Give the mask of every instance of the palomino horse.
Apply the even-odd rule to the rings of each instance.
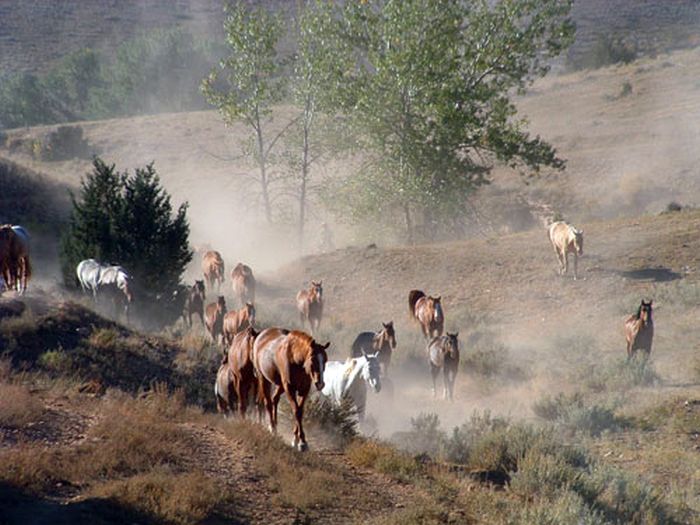
[[[282,394],[286,393],[295,418],[294,438],[291,445],[305,451],[308,447],[302,425],[304,404],[313,383],[320,392],[324,386],[323,374],[327,360],[326,350],[330,344],[320,345],[309,335],[300,331],[292,331],[276,328],[268,328],[260,333],[254,343],[253,354],[258,380],[258,395],[262,395],[269,416],[270,430],[276,433],[277,421],[277,405]]]
[[[224,262],[219,252],[211,250],[204,253],[202,260],[202,270],[207,286],[210,290],[213,289],[215,281],[217,284],[217,293],[220,289],[220,285],[224,282]]]
[[[312,334],[319,328],[323,313],[323,294],[322,281],[311,281],[311,285],[309,289],[299,291],[296,296],[297,308],[300,314],[302,328],[307,320]]]
[[[560,266],[560,275],[565,275],[568,271],[568,254],[572,252],[574,259],[574,280],[578,279],[577,266],[578,256],[583,256],[583,231],[577,229],[571,225],[561,220],[550,225],[548,231],[550,241],[558,259]]]
[[[212,339],[215,343],[219,344],[219,337],[223,338],[223,320],[226,313],[226,304],[224,296],[218,296],[217,302],[208,304],[205,310],[205,326]]]
[[[205,291],[204,280],[196,280],[194,285],[187,291],[187,294],[183,308],[182,316],[189,327],[192,327],[192,314],[198,314],[202,325],[205,325],[204,318],[204,309]]]
[[[91,292],[96,302],[98,296],[103,294],[111,296],[115,311],[117,311],[119,303],[123,303],[123,309],[127,322],[129,318],[129,306],[133,301],[133,295],[131,289],[131,277],[123,267],[115,265],[103,265],[93,259],[87,259],[82,261],[77,265],[76,274],[78,280],[84,292],[88,293]]]
[[[426,339],[442,335],[444,324],[444,313],[441,304],[441,297],[426,296],[425,293],[419,290],[410,290],[408,300],[410,316],[420,324],[423,334]]]
[[[459,360],[459,350],[458,333],[453,334],[447,333],[448,334],[432,339],[428,346],[428,353],[433,384],[432,392],[434,397],[436,396],[436,378],[442,368],[444,376],[444,399],[452,401],[455,378],[458,370]]]
[[[251,268],[245,264],[239,263],[235,267],[231,272],[231,276],[233,291],[238,300],[241,305],[245,305],[247,302],[254,303],[255,301],[255,296],[256,282]]]
[[[349,397],[356,407],[359,421],[363,422],[365,413],[367,390],[367,385],[378,394],[381,389],[379,353],[366,354],[359,357],[347,359],[345,362],[335,361],[328,362],[324,374],[325,385],[322,391],[323,395],[331,399],[335,404],[340,405],[344,398]]]
[[[234,310],[226,312],[223,319],[223,337],[225,346],[229,346],[233,340],[234,336],[239,332],[250,326],[254,326],[255,322],[255,308],[253,304],[248,302],[239,310]]]
[[[383,375],[387,376],[393,350],[395,350],[397,345],[393,322],[392,320],[387,323],[382,323],[382,329],[378,332],[363,332],[358,335],[354,341],[351,348],[351,357],[359,357],[365,354],[377,353],[379,361],[383,370]]]
[[[221,364],[217,372],[214,390],[217,406],[217,411],[224,414],[226,416],[234,410],[234,405],[236,401],[236,397],[233,372],[228,361],[224,360]]]
[[[253,348],[255,340],[259,334],[251,326],[245,330],[237,333],[234,337],[228,349],[227,362],[233,376],[235,394],[238,404],[238,411],[242,418],[245,418],[247,407],[250,400],[256,401],[257,395],[256,374],[253,359]],[[259,399],[257,400],[258,410],[258,420],[261,421],[264,408]]]
[[[5,288],[15,290],[22,294],[26,291],[28,281],[31,277],[32,270],[29,255],[29,234],[22,226],[2,225],[0,228],[0,272],[5,283]]]
[[[624,328],[627,345],[627,352],[628,360],[631,359],[637,350],[643,351],[649,357],[651,350],[654,332],[654,328],[652,316],[652,301],[646,302],[642,299],[641,303],[636,313],[627,318],[624,324]]]

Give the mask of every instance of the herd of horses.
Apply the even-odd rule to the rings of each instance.
[[[321,344],[314,339],[322,322],[324,310],[323,281],[311,281],[309,288],[298,291],[295,298],[302,328],[308,323],[310,332],[274,327],[258,330],[256,326],[256,281],[251,267],[238,263],[230,273],[233,295],[241,308],[228,311],[224,295],[219,295],[225,279],[224,261],[220,253],[209,249],[201,257],[203,280],[196,280],[187,290],[181,315],[184,325],[192,327],[192,315],[198,317],[212,340],[223,348],[223,358],[216,375],[214,391],[218,410],[227,414],[236,410],[243,418],[250,404],[257,405],[259,421],[266,410],[271,431],[277,428],[277,407],[282,394],[286,395],[295,418],[293,445],[301,450],[308,448],[302,424],[305,402],[313,386],[337,405],[347,398],[354,402],[360,422],[364,417],[368,390],[379,393],[383,379],[388,379],[392,353],[397,346],[393,321],[384,323],[378,332],[362,332],[356,336],[346,361],[328,361],[327,349],[331,343]],[[458,333],[444,333],[445,316],[440,297],[427,295],[421,290],[411,290],[408,294],[409,315],[418,325],[426,341],[426,353],[431,372],[433,396],[437,396],[436,386],[438,374],[443,373],[443,399],[452,400],[460,356]],[[123,266],[102,264],[94,259],[85,259],[76,266],[76,279],[85,293],[111,299],[115,315],[123,312],[128,322],[129,306],[134,300],[130,275]],[[24,294],[32,272],[29,254],[29,235],[22,226],[4,225],[0,227],[0,268],[6,289]],[[574,279],[578,279],[577,260],[583,253],[583,232],[560,220],[548,228],[549,238],[559,262],[561,275],[568,274],[568,256],[572,253],[574,260]],[[653,338],[652,302],[642,301],[635,314],[626,319],[624,325],[628,359],[639,351],[649,356]],[[206,304],[207,289],[216,293],[216,300]]]

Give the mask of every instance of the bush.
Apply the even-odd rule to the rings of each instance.
[[[21,428],[36,420],[43,414],[44,408],[42,402],[32,395],[27,387],[19,384],[0,382],[0,423],[0,427],[4,427]]]
[[[38,142],[34,142],[32,150],[32,154],[37,160],[48,161],[57,161],[78,158],[82,159],[89,158],[93,155],[93,150],[83,136],[83,129],[79,126],[59,126],[57,129],[48,133]]]
[[[568,396],[561,393],[554,397],[547,396],[533,404],[533,410],[535,414],[549,421],[556,422],[558,426],[572,433],[580,432],[595,437],[607,430],[614,430],[620,428],[623,422],[617,418],[611,408],[595,404],[588,405],[584,402],[582,394],[578,393]]]
[[[576,69],[589,68],[599,68],[616,64],[627,64],[637,59],[639,55],[639,51],[636,44],[625,40],[624,38],[612,35],[600,35],[595,44],[585,55],[571,59],[572,64]]]

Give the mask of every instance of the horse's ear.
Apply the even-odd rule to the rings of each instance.
[[[439,296],[435,298],[436,303],[437,302],[440,302],[441,300],[441,296]]]
[[[328,342],[322,345],[321,344],[322,349],[326,350],[331,344],[331,343],[329,340]]]
[[[457,337],[458,339],[459,334],[458,330],[457,332],[454,333],[455,340]]]

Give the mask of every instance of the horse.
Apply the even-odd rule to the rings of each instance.
[[[433,385],[432,391],[435,398],[436,396],[436,379],[442,367],[444,375],[444,399],[452,401],[454,385],[459,363],[459,350],[458,333],[450,334],[448,331],[447,334],[439,337],[433,338],[428,346],[428,354]]]
[[[253,357],[258,380],[258,395],[262,396],[269,418],[270,430],[276,433],[277,421],[277,405],[282,394],[286,393],[295,418],[294,436],[292,446],[302,451],[308,448],[302,424],[304,404],[313,383],[320,392],[324,387],[323,375],[327,359],[326,350],[331,343],[319,344],[309,335],[300,331],[290,331],[278,328],[267,328],[261,332],[255,340],[253,348]]]
[[[233,339],[228,349],[226,360],[233,375],[235,395],[238,402],[238,410],[241,417],[245,418],[247,408],[249,401],[249,392],[252,396],[252,400],[256,400],[257,394],[256,374],[253,359],[253,348],[255,340],[259,334],[254,328],[249,326],[248,328],[236,334]],[[258,421],[262,420],[262,415],[265,407],[258,401]]]
[[[352,344],[351,351],[351,358],[359,357],[364,354],[377,353],[384,377],[388,375],[388,368],[390,363],[393,350],[395,350],[397,345],[393,322],[392,320],[387,323],[382,323],[382,329],[378,332],[362,332],[357,336]]]
[[[205,311],[205,326],[212,339],[215,343],[219,344],[219,335],[223,340],[223,320],[226,313],[226,304],[224,296],[218,296],[217,301],[207,305]]]
[[[255,302],[255,296],[256,282],[251,268],[245,264],[239,263],[235,267],[231,272],[231,276],[233,291],[242,306],[248,302],[253,303]]]
[[[235,335],[239,332],[250,326],[254,326],[255,322],[255,308],[253,304],[248,302],[241,309],[229,311],[224,315],[222,331],[224,343],[227,347],[230,345]]]
[[[297,308],[300,314],[301,325],[304,327],[306,321],[308,321],[312,335],[319,328],[323,313],[323,294],[322,281],[311,281],[311,285],[309,289],[299,291],[296,296]]]
[[[87,259],[82,261],[77,265],[76,274],[78,280],[84,292],[89,293],[91,292],[95,301],[98,299],[98,294],[111,295],[115,311],[118,309],[118,303],[122,302],[127,323],[129,319],[129,306],[134,300],[131,288],[131,277],[122,266],[114,265],[104,265],[98,262],[94,259]]]
[[[419,290],[412,290],[409,292],[408,303],[410,316],[418,322],[425,338],[429,339],[433,337],[438,337],[442,335],[444,326],[444,313],[441,304],[441,297],[426,296],[425,293]]]
[[[548,231],[549,238],[560,265],[559,273],[564,276],[568,271],[568,254],[572,253],[574,257],[574,280],[577,280],[578,276],[577,269],[578,257],[583,255],[583,231],[577,229],[568,223],[561,221],[557,221],[550,225]]]
[[[224,360],[221,364],[217,372],[214,388],[215,397],[217,406],[217,411],[224,414],[226,416],[234,410],[234,405],[236,402],[236,396],[233,372],[228,362]]]
[[[186,324],[191,328],[192,326],[192,314],[194,313],[199,315],[201,323],[204,327],[205,323],[204,318],[204,302],[206,295],[204,281],[202,280],[195,280],[195,284],[187,290],[187,294],[185,300],[182,313],[182,317]]]
[[[322,391],[323,395],[331,399],[335,404],[340,405],[344,397],[349,397],[355,405],[360,423],[364,420],[367,390],[367,385],[378,394],[381,389],[379,352],[348,359],[344,362],[336,361],[328,362],[324,373],[324,379],[325,385]]]
[[[215,281],[217,284],[217,293],[220,289],[220,285],[224,282],[224,262],[221,255],[218,251],[211,250],[204,253],[202,260],[202,271],[208,288],[213,289]]]
[[[628,360],[631,359],[637,350],[645,352],[647,358],[649,357],[651,350],[654,331],[654,326],[652,316],[652,301],[646,302],[642,299],[641,303],[636,312],[625,320],[624,327],[625,336],[627,344],[627,352]]]
[[[5,283],[5,288],[15,290],[21,295],[26,291],[27,285],[32,273],[32,268],[29,256],[29,233],[21,226],[7,224],[0,226],[0,272]]]

